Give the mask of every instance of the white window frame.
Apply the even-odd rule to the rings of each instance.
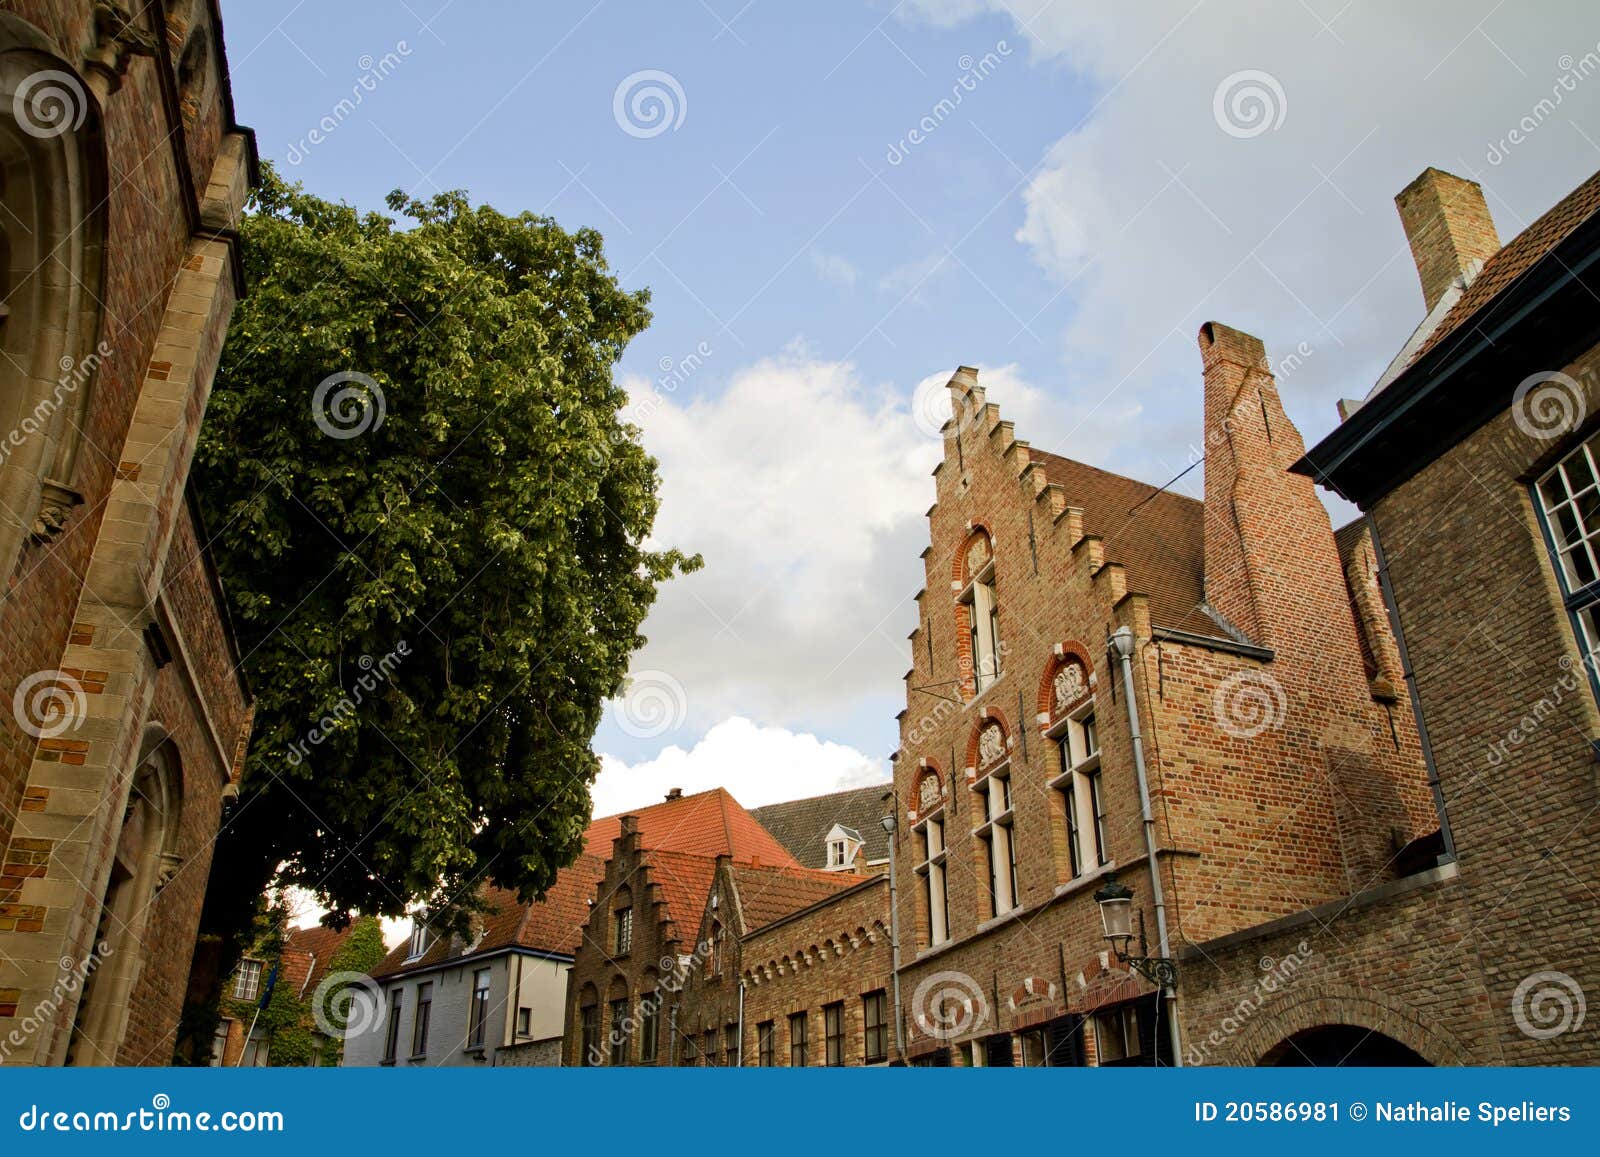
[[[428,930],[419,913],[414,919],[406,962],[414,961],[422,957],[427,951],[431,943]]]
[[[968,628],[975,692],[981,696],[1002,677],[1001,657],[1002,650],[998,622],[998,600],[995,588],[995,566],[992,556],[962,591],[958,601],[968,606]]]
[[[997,919],[1017,910],[1020,906],[1014,826],[1015,816],[1011,781],[1011,762],[1008,756],[974,784],[972,789],[980,798],[982,823],[971,832],[973,836],[984,843],[987,849],[991,911],[990,919]]]
[[[1097,814],[1095,804],[1098,799],[1103,809],[1103,783],[1100,779],[1101,757],[1094,705],[1090,703],[1071,715],[1050,734],[1058,742],[1058,751],[1067,753],[1066,768],[1048,781],[1047,785],[1063,802],[1063,812],[1068,805],[1075,809],[1073,815],[1065,817],[1078,833],[1078,863],[1070,865],[1073,880],[1091,875],[1110,865],[1111,860],[1104,829],[1103,810]],[[1071,830],[1068,834],[1070,855]]]
[[[261,986],[265,971],[265,965],[262,960],[247,958],[240,961],[234,977],[233,990],[233,999],[252,1002],[258,1000],[261,994]]]
[[[922,883],[928,914],[929,948],[950,942],[951,937],[949,915],[948,878],[948,846],[943,805],[918,822],[914,829],[922,844],[924,857],[914,868]]]

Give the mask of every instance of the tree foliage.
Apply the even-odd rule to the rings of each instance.
[[[589,746],[605,700],[618,692],[658,584],[699,561],[644,545],[658,507],[656,466],[620,413],[627,397],[612,372],[627,343],[648,324],[647,294],[620,289],[593,230],[566,231],[545,217],[503,214],[454,192],[423,200],[390,194],[390,217],[326,202],[266,171],[241,230],[248,293],[236,310],[200,439],[195,472],[210,538],[258,708],[240,798],[219,841],[208,913],[246,912],[271,878],[313,891],[340,922],[355,912],[396,915],[422,900],[439,928],[455,927],[484,879],[536,897],[581,848],[597,761]]]

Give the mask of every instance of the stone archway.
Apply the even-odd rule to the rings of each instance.
[[[1304,1052],[1334,1048],[1341,1040],[1348,1047],[1368,1047],[1375,1057],[1404,1057],[1382,1042],[1387,1041],[1416,1056],[1423,1065],[1458,1066],[1474,1063],[1471,1053],[1445,1028],[1427,1020],[1410,1005],[1377,992],[1332,985],[1301,985],[1268,1006],[1267,1014],[1249,1022],[1235,1037],[1227,1051],[1216,1056],[1216,1063],[1247,1066],[1287,1063],[1283,1049],[1296,1040]],[[1360,1044],[1374,1035],[1383,1038],[1367,1046]],[[1354,1030],[1354,1035],[1333,1030]],[[1376,1063],[1402,1063],[1393,1059]]]
[[[1432,1067],[1429,1061],[1404,1044],[1382,1033],[1350,1025],[1334,1024],[1305,1029],[1287,1038],[1257,1062],[1261,1067]]]

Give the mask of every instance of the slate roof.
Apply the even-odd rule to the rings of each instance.
[[[826,836],[836,823],[858,830],[865,842],[861,853],[868,862],[886,860],[888,856],[888,837],[878,821],[888,812],[882,798],[893,786],[885,783],[765,806],[753,809],[751,813],[804,867],[821,869],[827,866]]]

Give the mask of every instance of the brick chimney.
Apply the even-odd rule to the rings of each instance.
[[[681,799],[683,796],[683,789],[680,787],[669,788],[665,796],[665,801],[669,802]]]
[[[1199,334],[1205,385],[1204,567],[1206,600],[1213,610],[1253,642],[1279,648],[1309,612],[1319,620],[1338,607],[1349,618],[1330,520],[1311,479],[1289,472],[1288,467],[1304,453],[1304,440],[1285,412],[1260,339],[1212,321]]]
[[[1501,246],[1480,185],[1430,166],[1395,198],[1420,278],[1427,311],[1431,312],[1453,282],[1460,278],[1470,278]]]

